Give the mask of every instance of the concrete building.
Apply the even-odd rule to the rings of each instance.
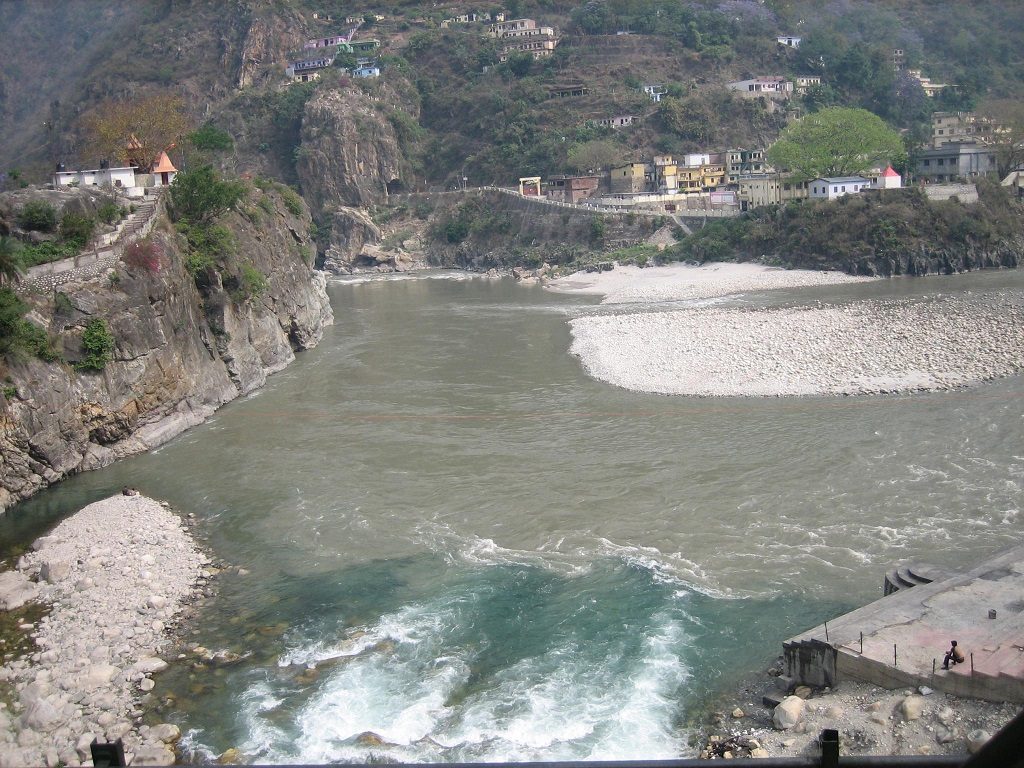
[[[749,150],[743,149],[731,149],[725,152],[726,178],[726,184],[737,184],[741,176],[759,175],[765,172],[768,167],[765,161],[765,151],[760,149]]]
[[[780,76],[767,76],[752,79],[732,82],[727,85],[729,89],[738,93],[742,96],[749,98],[764,97],[770,99],[788,99],[794,91],[794,83]]]
[[[902,177],[889,165],[885,170],[875,174],[871,174],[872,188],[877,189],[895,189],[902,188]]]
[[[654,157],[654,180],[657,191],[662,194],[673,194],[678,192],[678,168],[677,164],[671,156],[664,155]]]
[[[975,143],[961,142],[946,144],[921,151],[918,157],[915,169],[915,178],[931,183],[953,181],[960,179],[966,179],[997,173],[997,161],[995,151],[989,147]]]
[[[612,194],[638,194],[651,191],[653,187],[653,171],[644,163],[630,163],[611,169],[609,176],[609,186]]]
[[[1007,131],[1004,127],[989,119],[968,111],[950,112],[939,111],[932,114],[932,146],[937,148],[950,143],[990,143],[997,140],[1000,133]]]
[[[805,199],[808,195],[808,181],[799,182],[783,177],[777,173],[762,173],[741,176],[737,182],[739,203],[742,210],[747,210],[766,205],[774,205],[798,199]]]
[[[612,117],[593,119],[587,122],[593,125],[610,127],[616,129],[629,126],[638,122],[638,117],[635,115],[620,115]]]
[[[549,199],[569,203],[576,203],[597,194],[600,184],[600,177],[593,175],[585,175],[581,176],[556,176],[549,179],[544,183],[544,194]]]
[[[124,188],[131,188],[136,186],[135,168],[131,167],[104,168],[84,170],[67,171],[61,166],[55,173],[53,177],[54,187],[67,186],[85,187],[90,186]]]
[[[796,49],[799,48],[802,38],[798,36],[777,36],[777,44]]]
[[[161,150],[159,157],[152,167],[151,173],[154,178],[154,186],[169,186],[173,181],[178,172],[171,162],[166,152]]]
[[[845,177],[820,177],[809,182],[808,198],[833,200],[851,194],[858,194],[863,190],[871,187],[871,180],[861,176],[849,176]]]

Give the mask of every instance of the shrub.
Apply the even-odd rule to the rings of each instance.
[[[302,199],[298,193],[290,187],[282,185],[279,188],[286,209],[294,216],[301,216],[304,211]]]
[[[195,224],[208,223],[234,207],[246,194],[246,188],[241,182],[223,180],[209,165],[177,174],[170,188],[170,198],[173,220],[178,221],[185,220]]]
[[[31,354],[49,362],[57,359],[58,355],[44,329],[24,319],[24,315],[29,309],[10,288],[0,288],[0,355],[8,355]]]
[[[214,266],[214,260],[208,255],[192,251],[186,256],[185,263],[185,268],[194,280],[198,281],[206,272]]]
[[[97,215],[98,219],[108,225],[119,221],[122,216],[121,208],[115,202],[108,200],[101,204],[97,210]]]
[[[103,319],[94,317],[86,326],[82,338],[83,351],[85,356],[75,366],[78,370],[87,371],[101,371],[112,358],[112,354],[114,347],[114,339]]]
[[[257,204],[266,214],[273,215],[276,211],[273,202],[268,196],[265,195],[260,197]]]
[[[129,268],[140,269],[150,273],[157,273],[161,270],[163,252],[161,246],[150,238],[134,242],[126,247],[122,256],[122,260]]]
[[[61,219],[60,226],[60,236],[63,241],[80,249],[85,247],[92,236],[95,226],[95,220],[90,217],[70,212],[65,212]]]
[[[57,225],[56,211],[50,203],[40,200],[33,200],[26,203],[18,214],[17,220],[20,227],[29,231],[53,232]]]
[[[240,267],[236,288],[230,292],[234,300],[239,302],[258,297],[266,291],[268,284],[266,276],[250,263],[243,263]]]
[[[19,253],[19,257],[25,266],[29,267],[75,256],[81,248],[75,244],[46,242],[35,244],[27,244],[22,247]]]
[[[189,140],[195,148],[202,151],[225,152],[233,149],[233,139],[229,133],[209,123],[207,123],[187,136]]]

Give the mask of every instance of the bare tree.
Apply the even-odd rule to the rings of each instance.
[[[183,100],[177,96],[166,94],[157,94],[131,100],[105,100],[82,119],[85,150],[91,158],[108,160],[147,169],[161,152],[176,146],[190,127]]]

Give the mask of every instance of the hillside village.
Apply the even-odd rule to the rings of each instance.
[[[707,214],[732,215],[761,206],[808,198],[833,199],[870,190],[900,188],[906,178],[921,186],[964,181],[996,173],[996,153],[990,145],[1002,129],[991,120],[966,111],[933,111],[930,140],[901,175],[885,163],[862,175],[797,179],[786,168],[774,168],[766,161],[766,147],[708,148],[678,156],[663,154],[576,174],[522,175],[518,179],[519,194],[565,203],[672,212],[694,210]],[[301,52],[290,54],[285,73],[293,82],[315,82],[326,72],[338,68],[352,78],[379,78],[383,74],[381,60],[365,55],[380,51],[383,43],[377,38],[355,39],[364,22],[385,23],[386,16],[373,12],[360,16],[349,16],[340,21],[350,26],[346,31],[308,40]],[[479,12],[473,11],[441,19],[439,28],[495,39],[499,63],[507,63],[512,55],[526,55],[537,61],[551,56],[561,40],[557,28],[532,18],[510,18],[505,11]],[[805,114],[795,99],[823,86],[823,76],[766,74],[726,83],[724,89],[742,99],[755,101],[768,113],[780,112],[787,124]],[[933,82],[921,69],[907,68],[905,50],[894,48],[891,60],[892,71],[915,82],[929,100],[955,85]],[[636,128],[650,113],[605,115],[586,119],[587,126],[620,134]],[[548,99],[571,100],[588,96],[592,89],[583,81],[548,87]],[[654,107],[671,91],[668,84],[651,82],[636,88]],[[799,51],[803,39],[797,35],[777,35],[775,41],[781,50]],[[313,15],[321,23],[335,23],[329,16]],[[633,33],[622,29],[617,35],[626,37]],[[513,186],[507,178],[502,186]]]

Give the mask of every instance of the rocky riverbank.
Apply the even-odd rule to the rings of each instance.
[[[768,679],[748,685],[734,699],[724,701],[706,731],[701,747],[702,757],[745,757],[794,757],[820,754],[819,737],[823,729],[836,729],[839,733],[841,755],[961,755],[974,752],[1016,715],[1019,709],[1016,705],[957,698],[927,688],[888,690],[849,680],[832,689],[817,692],[805,687],[795,689],[797,695],[785,698]],[[783,700],[778,707],[767,707],[762,697],[766,694]]]
[[[867,300],[841,305],[810,304],[806,306],[760,309],[707,307],[588,316],[572,320],[572,350],[593,377],[635,391],[697,396],[761,396],[870,394],[952,389],[1024,371],[1024,296],[1012,290],[987,293],[908,300]],[[604,292],[606,303],[649,303],[688,299],[707,299],[732,293],[847,281],[841,274],[770,270],[746,265],[722,265],[720,276],[703,268],[677,268],[658,280],[657,272],[632,279],[628,274],[602,283],[601,275],[582,286],[562,282],[569,289]]]
[[[0,669],[0,768],[91,764],[89,744],[94,740],[111,741],[121,738],[132,765],[166,765],[174,763],[174,744],[181,734],[175,724],[141,725],[143,698],[158,685],[152,676],[168,666],[161,655],[169,642],[171,629],[200,586],[213,575],[208,558],[199,550],[179,516],[162,503],[139,495],[118,495],[87,506],[33,544],[33,550],[20,559],[15,570],[0,574],[0,608],[17,609],[36,600],[50,608],[40,620],[21,625],[34,641],[36,649],[27,656],[10,659]]]

